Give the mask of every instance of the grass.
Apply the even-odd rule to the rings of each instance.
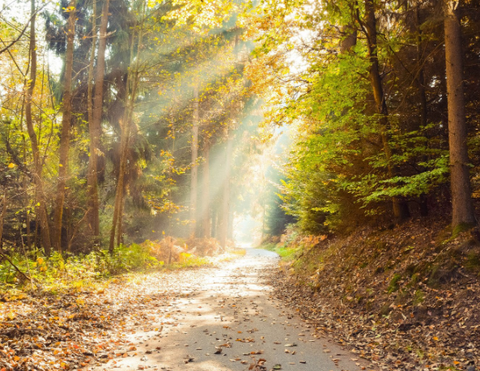
[[[199,257],[185,253],[180,254],[180,260],[168,265],[151,255],[150,251],[144,246],[133,244],[129,246],[119,246],[112,255],[105,251],[96,251],[86,255],[74,256],[63,256],[58,253],[53,253],[50,257],[46,257],[37,252],[36,256],[32,254],[27,258],[18,254],[14,254],[10,257],[12,261],[24,275],[16,271],[12,265],[6,261],[0,262],[0,294],[4,297],[17,296],[22,292],[39,290],[52,294],[58,294],[69,291],[77,292],[102,290],[112,282],[134,273],[141,274],[166,269],[172,270],[211,265],[232,260],[244,255],[247,251],[239,249],[214,257]]]
[[[280,256],[282,260],[287,262],[295,260],[296,254],[299,251],[300,247],[295,248],[291,247],[287,247],[283,245],[271,243],[269,243],[260,246],[257,248],[275,252],[276,253]]]
[[[390,294],[397,291],[399,288],[398,282],[401,280],[402,276],[399,274],[394,274],[394,275],[387,289],[388,293]]]
[[[277,246],[277,244],[273,243],[266,243],[268,244],[264,244],[258,247],[260,249],[262,249],[270,251],[275,251],[275,250]]]

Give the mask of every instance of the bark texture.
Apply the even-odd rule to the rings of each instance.
[[[228,236],[228,232],[230,213],[230,186],[231,172],[232,160],[231,162],[232,154],[232,147],[233,141],[230,133],[227,140],[225,164],[226,168],[226,174],[223,187],[222,203],[219,224],[219,241],[221,246],[225,249],[226,247]]]
[[[193,119],[192,132],[191,155],[191,160],[192,164],[191,175],[190,202],[190,219],[192,222],[190,232],[190,236],[195,237],[196,224],[197,214],[197,194],[198,172],[198,167],[196,163],[198,156],[198,139],[199,117],[199,106],[198,87],[197,83],[194,87],[194,96]]]
[[[205,139],[203,158],[204,156],[203,173],[202,177],[203,179],[203,194],[202,217],[202,234],[204,238],[211,238],[211,230],[210,207],[210,177],[209,166],[210,144],[209,139]]]
[[[455,8],[456,2],[447,0],[445,6],[444,31],[445,29],[445,48],[448,106],[448,122],[452,201],[452,228],[454,229],[461,225],[475,225],[475,219],[474,210],[471,197],[471,188],[468,164],[469,164],[467,141],[468,131],[465,119],[465,109],[463,85],[463,63],[462,59],[463,53],[461,39],[461,25]]]
[[[61,238],[62,234],[62,219],[65,199],[68,161],[68,156],[70,140],[70,133],[72,113],[71,107],[72,93],[72,81],[73,59],[75,30],[76,16],[76,1],[72,0],[69,4],[69,9],[70,13],[67,24],[67,44],[65,60],[65,72],[64,83],[61,136],[60,140],[59,161],[57,192],[54,214],[53,227],[53,245],[56,250],[62,252]]]
[[[48,216],[46,204],[46,200],[43,183],[42,172],[43,167],[41,159],[39,146],[33,123],[32,106],[32,100],[36,82],[37,66],[36,39],[36,31],[35,0],[31,0],[31,11],[33,15],[31,20],[30,31],[30,43],[29,47],[30,59],[30,79],[26,83],[27,88],[26,95],[25,115],[27,130],[31,145],[33,157],[34,167],[33,175],[36,189],[35,193],[36,205],[36,213],[37,223],[40,227],[41,238],[43,247],[47,256],[51,254],[51,244],[50,227],[48,221]]]
[[[133,124],[132,119],[134,104],[137,94],[139,79],[139,54],[142,48],[143,30],[141,27],[137,32],[138,47],[136,59],[134,65],[134,49],[135,35],[132,36],[130,48],[130,63],[133,64],[129,69],[126,86],[125,103],[125,108],[123,117],[119,122],[121,130],[121,142],[120,149],[121,153],[119,171],[116,188],[113,219],[110,233],[109,252],[113,254],[115,246],[122,242],[122,228],[123,212],[125,189],[125,174],[127,169],[127,165],[130,136]],[[142,15],[145,10],[145,4],[142,5]],[[115,237],[117,238],[116,244]]]

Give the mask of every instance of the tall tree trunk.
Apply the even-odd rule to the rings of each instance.
[[[110,253],[113,253],[115,246],[115,239],[116,233],[120,223],[121,215],[123,208],[124,181],[127,161],[127,157],[128,145],[130,133],[130,126],[128,123],[124,123],[120,126],[122,127],[121,140],[121,154],[118,178],[117,180],[115,200],[114,207],[114,211],[109,244],[109,249]],[[119,242],[118,235],[117,237],[117,245]]]
[[[132,36],[130,48],[130,66],[127,78],[125,100],[125,108],[123,116],[119,123],[121,130],[121,144],[120,149],[121,153],[119,171],[116,189],[113,220],[110,234],[109,251],[112,255],[115,247],[115,238],[117,232],[117,246],[121,241],[123,212],[125,183],[125,176],[127,165],[128,154],[130,135],[133,123],[132,120],[134,104],[136,97],[139,80],[139,67],[140,53],[142,49],[143,30],[141,27],[138,31],[138,46],[135,66],[132,66],[134,58],[134,52],[135,34]],[[145,11],[145,5],[143,2],[142,11],[142,16]]]
[[[2,210],[0,214],[0,252],[3,248],[3,234],[4,222],[7,210],[7,200],[6,193],[7,191],[5,186],[4,191],[4,193],[2,201]]]
[[[423,42],[422,37],[422,31],[420,25],[420,20],[419,11],[420,3],[417,3],[415,11],[416,21],[417,43],[417,61],[419,70],[418,75],[416,80],[418,91],[418,95],[420,103],[420,115],[419,126],[414,130],[419,130],[427,125],[428,115],[426,92],[425,86],[424,69],[422,61],[422,46]],[[422,216],[428,216],[428,210],[427,197],[424,193],[419,196],[420,214]],[[423,156],[422,161],[427,160],[426,156]]]
[[[232,145],[233,141],[229,132],[227,135],[226,153],[225,160],[225,168],[226,174],[223,186],[223,191],[221,208],[219,226],[219,238],[220,244],[225,250],[227,243],[228,235],[228,231],[230,211],[230,185],[231,171]]]
[[[365,0],[365,6],[366,20],[365,24],[366,30],[368,54],[370,61],[370,66],[369,75],[376,106],[377,113],[381,115],[380,123],[381,127],[381,137],[385,155],[388,165],[388,175],[390,178],[394,177],[396,172],[392,160],[392,151],[389,142],[389,136],[390,124],[388,118],[388,111],[386,103],[379,69],[379,65],[377,49],[378,48],[377,39],[376,21],[374,5],[374,0]],[[409,217],[409,212],[407,203],[403,200],[397,197],[393,197],[392,200],[394,217],[396,222],[400,222]]]
[[[203,158],[204,156],[205,161],[203,165],[203,185],[202,189],[203,193],[203,205],[202,209],[203,213],[202,218],[202,228],[203,232],[202,234],[204,238],[210,238],[211,236],[210,206],[210,185],[209,164],[210,144],[209,139],[205,139]]]
[[[35,23],[36,19],[35,12],[35,0],[31,0],[31,11],[33,15],[30,27],[30,43],[29,47],[30,57],[30,79],[26,83],[27,86],[25,112],[27,130],[30,140],[32,149],[34,164],[34,170],[33,174],[36,189],[35,194],[36,204],[35,208],[37,217],[38,225],[40,223],[42,243],[46,256],[50,255],[51,251],[51,246],[50,227],[48,221],[48,217],[42,177],[42,163],[40,155],[40,151],[37,138],[33,124],[32,111],[32,99],[36,81],[37,65],[36,42],[36,30]]]
[[[59,156],[59,164],[57,190],[57,194],[54,212],[53,231],[53,245],[56,250],[60,252],[62,251],[61,239],[63,210],[66,190],[66,184],[68,161],[68,155],[70,139],[70,133],[72,112],[71,111],[72,85],[73,56],[74,48],[75,27],[76,17],[76,0],[71,0],[68,8],[70,12],[67,24],[67,45],[65,57],[65,74],[64,81],[62,126],[61,132]]]
[[[124,243],[123,234],[123,214],[125,203],[125,183],[123,180],[123,190],[120,195],[119,202],[118,222],[117,223],[117,245],[123,244]],[[128,151],[128,147],[127,145],[127,149]]]
[[[89,192],[89,223],[92,228],[93,235],[98,238],[100,233],[99,220],[99,206],[98,183],[98,171],[97,160],[99,152],[99,148],[101,131],[101,125],[103,102],[103,88],[105,69],[105,55],[107,36],[107,30],[109,10],[109,0],[106,0],[103,7],[100,29],[100,34],[97,58],[97,62],[95,84],[95,93],[92,120],[89,124],[90,138],[90,153],[88,175],[87,181]]]
[[[93,0],[92,8],[92,37],[91,35],[92,43],[90,53],[90,62],[88,70],[87,98],[87,107],[88,119],[89,127],[91,122],[93,122],[93,99],[94,73],[95,55],[97,35],[97,25],[96,21],[97,15],[97,0]],[[90,150],[92,140],[90,138]],[[91,134],[91,128],[89,128],[90,132]]]
[[[193,119],[192,133],[191,154],[191,161],[192,165],[191,174],[190,201],[190,219],[192,223],[190,229],[190,236],[195,237],[196,224],[197,214],[197,197],[198,167],[196,163],[198,156],[198,139],[199,117],[199,105],[198,86],[197,82],[194,87],[194,96]]]
[[[452,206],[452,228],[455,229],[461,225],[472,226],[475,224],[475,219],[474,210],[471,198],[471,189],[468,164],[469,164],[467,141],[468,131],[465,119],[465,108],[463,86],[463,53],[460,21],[456,11],[457,1],[446,0],[444,21],[445,39],[446,72],[447,82],[448,112],[449,145],[451,178]]]

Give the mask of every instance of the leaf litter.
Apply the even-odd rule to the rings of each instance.
[[[138,331],[147,331],[160,337],[163,327],[175,325],[172,315],[172,305],[178,297],[190,295],[184,288],[198,286],[198,272],[208,268],[198,268],[145,275],[129,280],[118,280],[104,289],[87,292],[72,291],[60,295],[44,294],[25,294],[12,298],[4,297],[0,305],[0,370],[68,370],[88,367],[105,363],[113,359],[126,357],[136,354],[136,348],[128,336]],[[153,349],[149,353],[161,351]]]
[[[272,270],[269,281],[274,287],[274,296],[295,311],[321,335],[330,336],[359,356],[370,361],[383,370],[421,371],[450,369],[455,370],[465,370],[473,364],[480,366],[480,282],[478,278],[480,266],[473,257],[480,256],[480,245],[476,237],[467,233],[456,239],[440,239],[444,226],[412,221],[392,231],[381,232],[368,230],[362,230],[347,238],[327,240],[303,254],[304,262],[320,261],[314,274],[306,269],[295,272],[288,264],[281,269]]]

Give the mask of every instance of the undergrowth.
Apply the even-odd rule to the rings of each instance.
[[[295,260],[302,251],[306,248],[310,247],[309,245],[303,244],[296,245],[292,244],[284,243],[266,243],[259,246],[258,248],[274,252],[278,254],[284,262],[290,262]]]
[[[161,269],[178,269],[202,266],[217,263],[214,259],[206,257],[199,257],[186,253],[181,253],[178,260],[168,265],[151,254],[150,250],[144,245],[133,244],[129,246],[121,245],[115,249],[112,255],[106,250],[95,251],[85,255],[79,255],[75,256],[56,252],[47,257],[39,251],[35,251],[26,256],[16,253],[9,255],[10,262],[4,258],[0,263],[0,294],[17,295],[22,292],[37,290],[54,294],[70,290],[80,291],[101,289],[110,282],[113,277],[135,272],[144,272]],[[226,254],[223,258],[227,260],[243,255],[241,250],[233,254]]]

